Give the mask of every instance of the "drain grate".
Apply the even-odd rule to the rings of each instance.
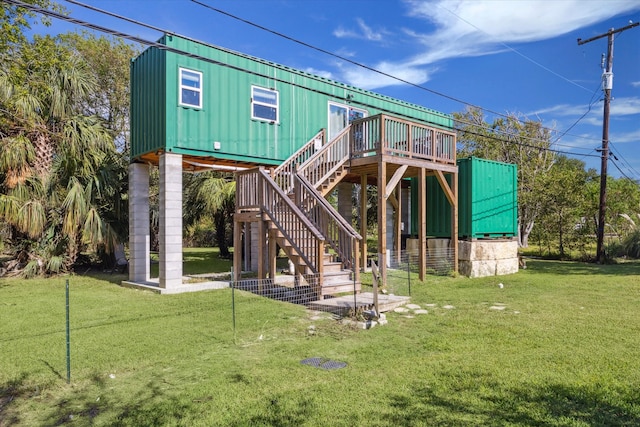
[[[332,370],[339,369],[343,368],[347,366],[346,362],[335,361],[324,358],[318,357],[315,357],[302,360],[301,363],[302,364],[315,367],[326,370]]]

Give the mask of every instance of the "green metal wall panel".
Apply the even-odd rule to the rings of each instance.
[[[517,165],[471,157],[457,160],[459,169],[458,180],[459,185],[458,198],[458,233],[461,238],[513,237],[517,235]],[[451,208],[435,176],[429,176],[426,183],[427,215],[427,236],[447,238],[451,236]],[[412,205],[412,217],[417,217],[417,205]],[[417,181],[412,181],[412,201],[414,197],[413,186],[417,187]],[[417,234],[417,230],[412,225],[412,234]],[[451,176],[447,174],[447,181],[451,183]],[[414,196],[417,201],[417,189]]]
[[[451,207],[436,177],[428,175],[426,184],[427,216],[427,236],[431,237],[446,238],[450,238],[452,233],[451,226],[452,220]],[[450,174],[445,176],[447,182],[451,185],[452,178]]]
[[[517,166],[515,165],[472,157],[458,160],[459,172],[459,193],[464,197],[460,199],[459,220],[460,234],[464,237],[478,238],[487,237],[512,237],[517,235]]]
[[[134,158],[145,153],[151,152],[164,148],[166,139],[165,112],[165,99],[166,95],[165,88],[166,69],[165,64],[165,51],[152,48],[146,50],[131,62],[130,68],[131,74],[131,109],[130,113],[131,129],[131,157]]]
[[[166,122],[166,132],[163,147],[169,151],[185,154],[208,156],[267,164],[278,164],[288,157],[320,130],[328,125],[328,102],[331,101],[368,111],[369,115],[385,113],[406,117],[450,129],[453,123],[449,115],[343,84],[253,57],[169,35],[165,35],[159,42],[202,58],[196,58],[170,51],[162,52],[163,55],[145,55],[158,49],[148,49],[136,59],[134,63],[153,62],[144,68],[150,70],[163,66],[163,89],[151,95],[143,93],[132,99],[135,108],[156,116],[145,121],[132,121],[132,128],[157,120]],[[203,105],[201,109],[178,106],[178,71],[181,67],[203,72]],[[279,94],[279,123],[272,123],[251,119],[251,85],[277,90]],[[144,143],[132,151],[136,156],[159,148],[154,144]],[[165,97],[158,103],[157,95],[161,93]],[[159,80],[160,73],[151,79]]]

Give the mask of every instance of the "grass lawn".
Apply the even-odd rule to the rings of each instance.
[[[71,384],[66,384],[64,278],[32,280],[0,279],[0,426],[19,425],[138,426],[142,425],[209,426],[357,426],[478,426],[623,426],[640,425],[640,262],[601,266],[576,263],[530,260],[527,269],[515,275],[480,279],[434,277],[423,283],[412,279],[412,302],[428,309],[429,313],[411,318],[399,313],[388,314],[389,324],[366,331],[353,329],[326,316],[315,317],[303,308],[236,291],[236,327],[234,332],[231,289],[167,296],[115,286],[123,276],[69,277],[71,298]],[[321,357],[348,363],[344,369],[324,370],[299,363],[309,357]]]

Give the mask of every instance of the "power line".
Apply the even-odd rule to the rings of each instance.
[[[542,147],[506,139],[500,138],[495,136],[483,134],[470,130],[457,128],[456,131],[473,135],[491,139],[495,141],[502,142],[542,151],[547,151],[556,153],[584,157],[594,157],[598,158],[601,156],[594,154],[588,154],[578,153],[554,149],[549,147]],[[545,140],[532,138],[530,137],[518,136],[519,138],[530,139],[535,141],[546,142]],[[486,129],[495,132],[500,132],[489,128],[478,126],[482,129]],[[476,126],[475,124],[468,122],[466,123]],[[508,133],[502,132],[508,136]]]
[[[23,7],[36,12],[95,30],[142,44],[207,62],[278,81],[284,83],[297,85],[294,83],[258,73],[241,67],[235,66],[165,45],[105,27],[80,20],[34,5],[28,4],[18,0],[1,0],[8,3]],[[202,42],[156,27],[94,7],[85,5],[75,0],[65,0],[71,3],[133,23],[148,28],[168,34],[177,36],[193,42],[203,44]],[[467,133],[492,139],[498,141],[519,145],[540,150],[546,150],[557,153],[585,157],[592,157],[592,155],[548,148],[525,144],[516,141],[501,139],[491,135],[478,134],[467,130],[456,129]],[[507,133],[459,119],[454,119],[459,122],[472,125],[491,132]],[[523,139],[546,142],[542,139],[525,136],[519,136]],[[527,123],[522,120],[512,116],[496,113],[504,117],[514,119],[521,123]],[[559,131],[541,126],[541,129],[553,132]],[[480,107],[475,107],[481,110],[492,112]],[[406,106],[407,102],[402,104]],[[226,51],[226,49],[218,48]]]
[[[516,49],[503,42],[498,43],[503,46],[537,66],[552,74],[573,85],[590,92],[591,90],[571,80],[552,70],[522,53]],[[452,11],[446,8],[440,4],[435,4],[439,7],[443,9],[462,21],[476,29],[481,32],[487,35],[491,35],[475,25],[469,21],[463,18]]]
[[[94,30],[125,39],[144,45],[180,55],[200,60],[209,63],[258,76],[274,81],[302,88],[311,91],[336,98],[347,100],[347,98],[330,93],[315,89],[270,75],[263,74],[258,72],[212,59],[207,57],[189,52],[160,43],[151,41],[119,31],[102,26],[77,19],[38,6],[25,3],[19,0],[0,0],[0,1],[22,7],[31,11],[62,20]],[[208,45],[204,43],[168,31],[165,33],[170,34],[207,46],[226,52],[233,54],[267,63],[267,61],[261,60],[223,48]],[[424,107],[394,99],[389,97],[385,97],[389,102],[418,110],[424,111]],[[312,79],[325,81],[325,79],[306,73],[300,72],[308,78]],[[366,103],[351,100],[352,103],[367,107],[374,107]],[[443,125],[427,120],[422,121],[439,127]],[[392,112],[378,106],[377,109],[384,112]],[[337,82],[336,84],[345,87],[349,86]],[[408,116],[400,114],[401,116],[408,117]]]
[[[508,114],[500,113],[475,105],[410,82],[366,65],[302,41],[242,18],[196,0],[191,0],[192,2],[242,22],[304,46],[358,66],[415,87],[463,104],[464,105],[492,113],[506,118],[510,117]],[[87,5],[76,0],[64,0],[70,3],[132,23],[157,31],[177,36],[196,43],[202,43],[200,41],[157,27],[108,11],[89,5]],[[554,144],[562,137],[566,135],[573,136],[582,139],[590,139],[584,136],[567,134],[568,132],[575,124],[555,139]],[[560,131],[550,128],[542,127],[553,133],[560,133]],[[524,123],[523,120],[516,118],[519,122]],[[578,121],[585,117],[583,116]]]
[[[319,47],[313,45],[251,21],[205,3],[199,0],[189,0],[192,2],[201,6],[241,22],[303,46],[349,63],[367,70],[403,83],[416,88],[464,105],[470,107],[485,111],[500,117],[509,118],[507,114],[497,112],[487,108],[476,105],[460,99],[409,81],[348,58]],[[558,131],[548,128],[544,128],[552,132]]]
[[[604,234],[606,206],[607,166],[609,154],[609,127],[610,105],[613,82],[613,58],[614,36],[616,34],[635,27],[640,23],[630,23],[629,25],[616,29],[611,29],[605,33],[590,38],[585,40],[578,38],[577,43],[581,45],[606,37],[608,40],[608,46],[606,60],[603,60],[602,88],[604,92],[603,126],[601,167],[600,180],[600,194],[598,220],[596,257],[598,262],[604,261]]]
[[[588,105],[587,111],[583,114],[563,132],[562,132],[557,136],[556,141],[556,142],[561,138],[564,136],[584,118],[590,112],[592,107],[595,103],[597,99],[595,96],[599,90],[600,88],[600,84],[593,93],[590,101]]]
[[[638,176],[640,180],[640,172],[639,172],[627,161],[625,157],[621,155],[619,150],[614,145],[612,141],[609,141],[612,150],[611,150],[614,157],[617,160],[621,159],[620,161],[625,164],[627,169],[631,171],[637,176]],[[613,153],[613,152],[614,147],[616,151],[616,153]]]

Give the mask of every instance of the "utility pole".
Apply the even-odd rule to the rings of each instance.
[[[597,229],[597,242],[596,259],[598,263],[604,262],[604,236],[606,201],[607,167],[609,153],[609,121],[611,94],[613,83],[613,72],[612,74],[613,59],[614,34],[619,33],[625,30],[638,26],[640,23],[637,22],[618,29],[611,29],[606,33],[584,40],[577,38],[578,45],[582,45],[597,40],[606,36],[608,37],[608,50],[606,59],[603,63],[602,86],[604,94],[603,124],[601,158],[600,193],[599,209]]]

